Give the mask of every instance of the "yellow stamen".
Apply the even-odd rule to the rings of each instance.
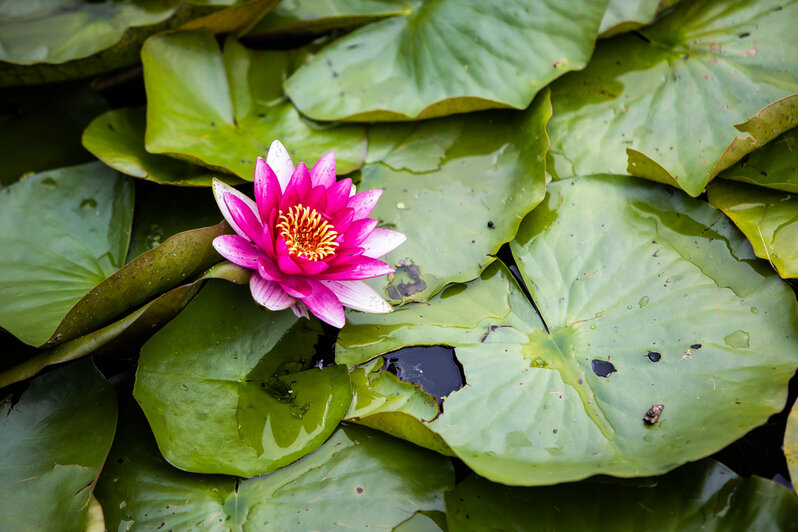
[[[334,253],[339,244],[335,241],[339,236],[332,224],[323,219],[321,214],[312,208],[297,204],[289,209],[287,213],[281,211],[276,227],[288,246],[291,255],[302,256],[311,261],[321,260]]]

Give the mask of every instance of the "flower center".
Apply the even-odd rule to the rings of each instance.
[[[321,260],[334,253],[339,244],[335,241],[338,235],[333,226],[321,217],[323,216],[312,208],[297,204],[285,212],[281,211],[276,226],[280,234],[285,240],[291,255],[297,256],[301,255],[311,261]]]

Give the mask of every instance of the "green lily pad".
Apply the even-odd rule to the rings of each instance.
[[[357,125],[324,125],[313,123],[302,117],[286,99],[282,89],[282,78],[290,70],[294,54],[290,52],[257,52],[246,49],[233,39],[228,39],[222,54],[212,34],[206,31],[191,31],[157,35],[149,39],[142,48],[145,84],[148,100],[145,145],[147,151],[181,158],[216,169],[230,172],[252,182],[256,157],[265,156],[272,141],[277,138],[286,146],[296,163],[303,161],[310,165],[328,151],[335,151],[338,173],[349,173],[362,165],[366,150],[365,127]]]
[[[151,425],[164,456],[177,467],[194,472],[234,474],[247,477],[275,470],[312,451],[328,438],[347,411],[351,398],[347,370],[343,365],[317,369],[310,364],[321,328],[318,321],[298,321],[290,311],[273,312],[263,309],[252,300],[249,288],[210,281],[181,314],[150,339],[142,348],[134,391]]]
[[[439,434],[457,456],[483,477],[507,484],[548,484],[579,479],[600,473],[623,476],[655,475],[719,450],[784,407],[788,381],[798,365],[798,320],[793,292],[753,255],[748,244],[721,212],[669,189],[628,178],[601,176],[554,182],[545,201],[527,216],[510,247],[545,324],[506,269],[496,262],[469,285],[452,285],[426,304],[405,305],[388,315],[351,315],[338,337],[336,361],[353,365],[406,345],[453,345],[468,385],[446,397],[442,415],[425,426]]]
[[[410,124],[375,125],[370,131],[368,161],[362,170],[360,190],[383,188],[383,194],[372,215],[385,226],[407,234],[407,241],[382,259],[398,268],[395,274],[369,281],[372,286],[395,301],[426,300],[448,283],[472,280],[494,259],[491,255],[514,236],[523,217],[542,200],[545,190],[544,154],[549,143],[544,128],[551,112],[548,91],[544,91],[527,111],[521,112],[496,111],[450,117]]]
[[[4,227],[0,240],[0,325],[26,343],[41,346],[52,337],[72,307],[93,288],[123,265],[128,245],[133,208],[133,190],[131,182],[98,162],[40,173],[0,190],[0,227]]]
[[[784,438],[783,448],[785,457],[789,470],[790,477],[792,480],[793,489],[798,490],[798,403],[795,403],[792,408],[788,416]]]
[[[126,108],[107,112],[93,120],[83,133],[82,142],[85,148],[109,166],[125,174],[163,184],[190,186],[210,186],[214,177],[218,178],[231,185],[244,182],[235,176],[222,174],[171,157],[148,153],[144,147],[146,120],[146,112],[144,108]]]
[[[296,0],[292,2],[282,2],[253,26],[248,32],[248,36],[294,34],[323,32],[339,28],[357,26],[388,17],[408,14],[416,0],[330,0],[323,2],[316,0]]]
[[[355,426],[341,427],[315,452],[271,474],[244,480],[228,477],[191,474],[176,470],[161,458],[144,423],[131,413],[122,427],[99,481],[96,492],[105,509],[108,530],[117,530],[120,526],[147,529],[179,530],[196,527],[214,531],[233,530],[336,530],[392,529],[417,511],[439,511],[443,509],[443,490],[451,488],[454,482],[452,466],[448,459],[373,431]]]
[[[497,4],[471,0],[441,0],[433,3],[415,3],[407,13],[367,25],[333,42],[290,76],[285,85],[287,94],[304,114],[318,120],[386,121],[420,119],[491,108],[526,108],[543,87],[566,72],[584,67],[592,52],[598,27],[607,5],[607,0],[573,0],[565,6],[556,0],[511,0]]]
[[[30,87],[23,89],[5,89],[0,94],[3,105],[0,111],[0,143],[3,147],[3,164],[0,168],[0,185],[7,185],[19,179],[23,174],[83,163],[93,159],[80,145],[80,136],[83,129],[95,117],[109,108],[101,96],[84,85],[64,84],[58,86],[44,87]]]
[[[747,237],[758,257],[768,260],[782,278],[798,278],[798,195],[722,180],[717,180],[708,189],[708,199],[711,204],[724,212]]]
[[[709,459],[686,465],[659,479],[654,487],[626,486],[610,482],[600,484],[587,482],[541,488],[515,488],[495,484],[472,475],[445,496],[449,530],[453,532],[480,531],[488,529],[525,530],[531,527],[541,530],[694,530],[725,532],[731,530],[790,530],[794,528],[798,514],[798,503],[793,493],[776,483],[758,477],[741,478],[721,463]]]
[[[793,31],[793,21],[798,15],[798,4],[769,0],[748,0],[733,3],[716,0],[704,2],[681,2],[669,15],[635,35],[622,35],[599,43],[588,68],[565,77],[552,86],[553,117],[547,128],[552,141],[547,171],[559,178],[597,173],[631,174],[676,186],[697,197],[713,177],[751,151],[798,124],[798,42],[788,37]]]
[[[0,513],[4,530],[79,530],[83,527],[94,483],[109,451],[114,435],[117,418],[115,392],[88,359],[48,374],[34,380],[18,402],[12,406],[10,396],[0,403]]]
[[[137,0],[84,2],[80,0],[52,0],[45,2],[5,2],[0,10],[0,86],[28,85],[88,77],[138,63],[141,44],[152,34],[174,28],[205,28],[218,33],[246,30],[276,4],[276,0]]]
[[[426,423],[437,417],[439,411],[436,399],[422,390],[419,386],[400,381],[397,377],[380,369],[383,360],[378,358],[352,370],[350,376],[353,398],[348,411],[344,419],[388,433],[445,455],[454,456],[454,454],[440,437],[426,427]]]
[[[45,367],[81,358],[100,350],[111,351],[135,340],[140,342],[153,334],[155,330],[169,321],[181,311],[200,289],[204,280],[212,278],[223,279],[240,284],[247,284],[251,271],[226,262],[212,267],[196,280],[169,290],[125,317],[93,332],[63,343],[29,358],[16,366],[0,371],[0,388],[33,377]]]
[[[675,4],[679,0],[610,0],[609,5],[599,28],[599,37],[604,38],[644,26],[652,22],[660,12]]]
[[[721,173],[719,177],[789,192],[798,193],[798,128],[793,128],[762,147],[745,156],[741,161]]]

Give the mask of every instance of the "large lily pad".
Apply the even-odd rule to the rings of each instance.
[[[551,115],[548,91],[544,91],[527,111],[520,113],[497,111],[451,117],[410,124],[375,126],[370,130],[368,164],[362,169],[361,190],[378,188],[385,190],[372,215],[384,225],[407,235],[407,241],[383,259],[398,268],[396,274],[369,282],[394,301],[426,300],[448,283],[474,279],[493,259],[491,255],[514,236],[523,217],[543,199],[545,186],[544,154],[548,146],[544,125]]]
[[[81,530],[86,517],[89,501],[94,484],[111,446],[116,426],[116,403],[114,390],[89,361],[84,361],[37,378],[12,408],[10,396],[0,404],[0,513],[4,530]]]
[[[411,10],[415,0],[330,0],[323,2],[316,0],[297,0],[290,2],[282,2],[260,20],[249,30],[248,35],[278,35],[285,34],[322,32],[338,28],[343,28],[360,25],[391,16],[407,15]]]
[[[694,464],[689,464],[657,480],[653,487],[629,486],[611,482],[599,484],[586,482],[542,488],[514,488],[495,484],[475,476],[470,477],[446,494],[447,520],[450,532],[479,531],[489,529],[516,530],[665,530],[696,530],[725,532],[731,530],[793,530],[798,516],[798,503],[793,493],[776,483],[758,477],[742,478],[720,463],[708,459]]]
[[[231,185],[242,182],[239,178],[212,171],[175,158],[150,153],[145,150],[144,143],[146,120],[146,112],[144,108],[126,108],[107,112],[93,120],[83,133],[82,142],[84,147],[109,166],[125,174],[163,184],[193,186],[210,186],[213,178],[219,178]]]
[[[142,349],[134,392],[148,419],[164,456],[177,467],[196,472],[233,474],[247,477],[271,471],[290,463],[318,447],[333,431],[346,412],[352,398],[345,366],[332,366],[321,369],[312,366],[313,348],[321,331],[318,321],[299,321],[290,311],[270,312],[253,302],[248,288],[211,280],[181,314],[150,339]]]
[[[798,196],[791,194],[723,180],[716,180],[708,190],[708,198],[710,203],[724,212],[747,237],[758,257],[768,260],[782,278],[798,278]]]
[[[433,117],[490,108],[526,108],[541,89],[565,72],[582,68],[590,57],[607,0],[574,0],[565,5],[557,0],[510,1],[489,4],[478,0],[441,0],[434,2],[417,2],[404,14],[367,25],[330,44],[292,75],[286,82],[286,92],[303,113],[317,120],[408,120]]]
[[[0,94],[3,104],[0,110],[0,143],[3,147],[3,164],[0,168],[0,185],[7,185],[17,180],[24,174],[87,162],[93,157],[80,146],[80,137],[83,129],[94,117],[107,110],[108,106],[100,95],[83,85],[62,84],[55,87],[42,87],[19,89],[5,89]]]
[[[0,256],[0,325],[26,343],[40,346],[51,338],[71,308],[93,288],[123,265],[128,245],[133,208],[133,188],[130,182],[100,162],[43,172],[0,190],[0,249],[4,250]]]
[[[549,124],[551,143],[549,173],[560,178],[604,172],[635,175],[679,187],[696,197],[713,177],[745,155],[798,123],[798,105],[792,96],[798,93],[798,41],[790,38],[798,11],[798,3],[773,0],[714,0],[705,2],[683,2],[660,21],[634,35],[622,35],[600,43],[587,69],[567,76],[552,86],[553,117]]]
[[[453,471],[448,459],[370,430],[349,425],[337,430],[323,446],[301,460],[271,474],[241,481],[230,477],[193,475],[174,469],[161,458],[144,424],[132,415],[128,415],[129,424],[122,427],[98,484],[97,495],[106,510],[108,530],[116,530],[121,526],[149,529],[182,530],[202,525],[203,530],[218,532],[226,530],[336,530],[391,529],[419,510],[443,510],[443,490],[453,487]]]
[[[723,178],[748,183],[789,192],[798,193],[798,128],[793,128],[767,144],[746,156],[739,162],[719,175]]]
[[[427,304],[407,305],[386,316],[352,315],[338,337],[337,360],[351,365],[406,345],[452,345],[464,369],[467,385],[446,398],[442,415],[426,425],[440,436],[458,456],[482,476],[507,484],[550,484],[604,473],[625,477],[658,474],[722,448],[784,407],[787,382],[798,365],[798,330],[794,294],[762,263],[753,258],[748,244],[719,211],[668,189],[627,178],[602,176],[554,182],[544,203],[527,216],[511,246],[544,323],[505,268],[496,263],[469,285],[452,285]]]
[[[233,39],[227,39],[223,56],[211,32],[192,31],[157,35],[149,39],[142,48],[142,57],[148,101],[145,146],[147,151],[179,157],[207,166],[231,172],[252,182],[256,157],[266,155],[272,141],[277,138],[287,147],[295,162],[304,161],[310,165],[328,151],[335,151],[338,173],[348,173],[360,167],[366,154],[365,127],[352,125],[337,126],[316,124],[304,119],[284,97],[281,81],[292,66],[292,52],[257,52],[246,49]]]

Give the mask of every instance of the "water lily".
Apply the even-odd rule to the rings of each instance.
[[[345,324],[344,306],[366,312],[384,313],[392,310],[391,306],[363,280],[394,272],[393,268],[378,259],[405,241],[403,233],[377,227],[377,220],[368,218],[383,190],[372,190],[356,193],[350,178],[336,181],[335,158],[332,152],[326,154],[309,170],[303,162],[295,166],[284,146],[276,139],[270,147],[266,161],[258,157],[254,178],[255,201],[219,180],[213,180],[213,190],[219,207],[236,234],[217,237],[212,243],[218,252],[233,263],[253,270],[250,282],[251,293],[256,302],[272,311],[291,308],[296,315],[308,317],[308,310],[324,321],[339,328]]]

